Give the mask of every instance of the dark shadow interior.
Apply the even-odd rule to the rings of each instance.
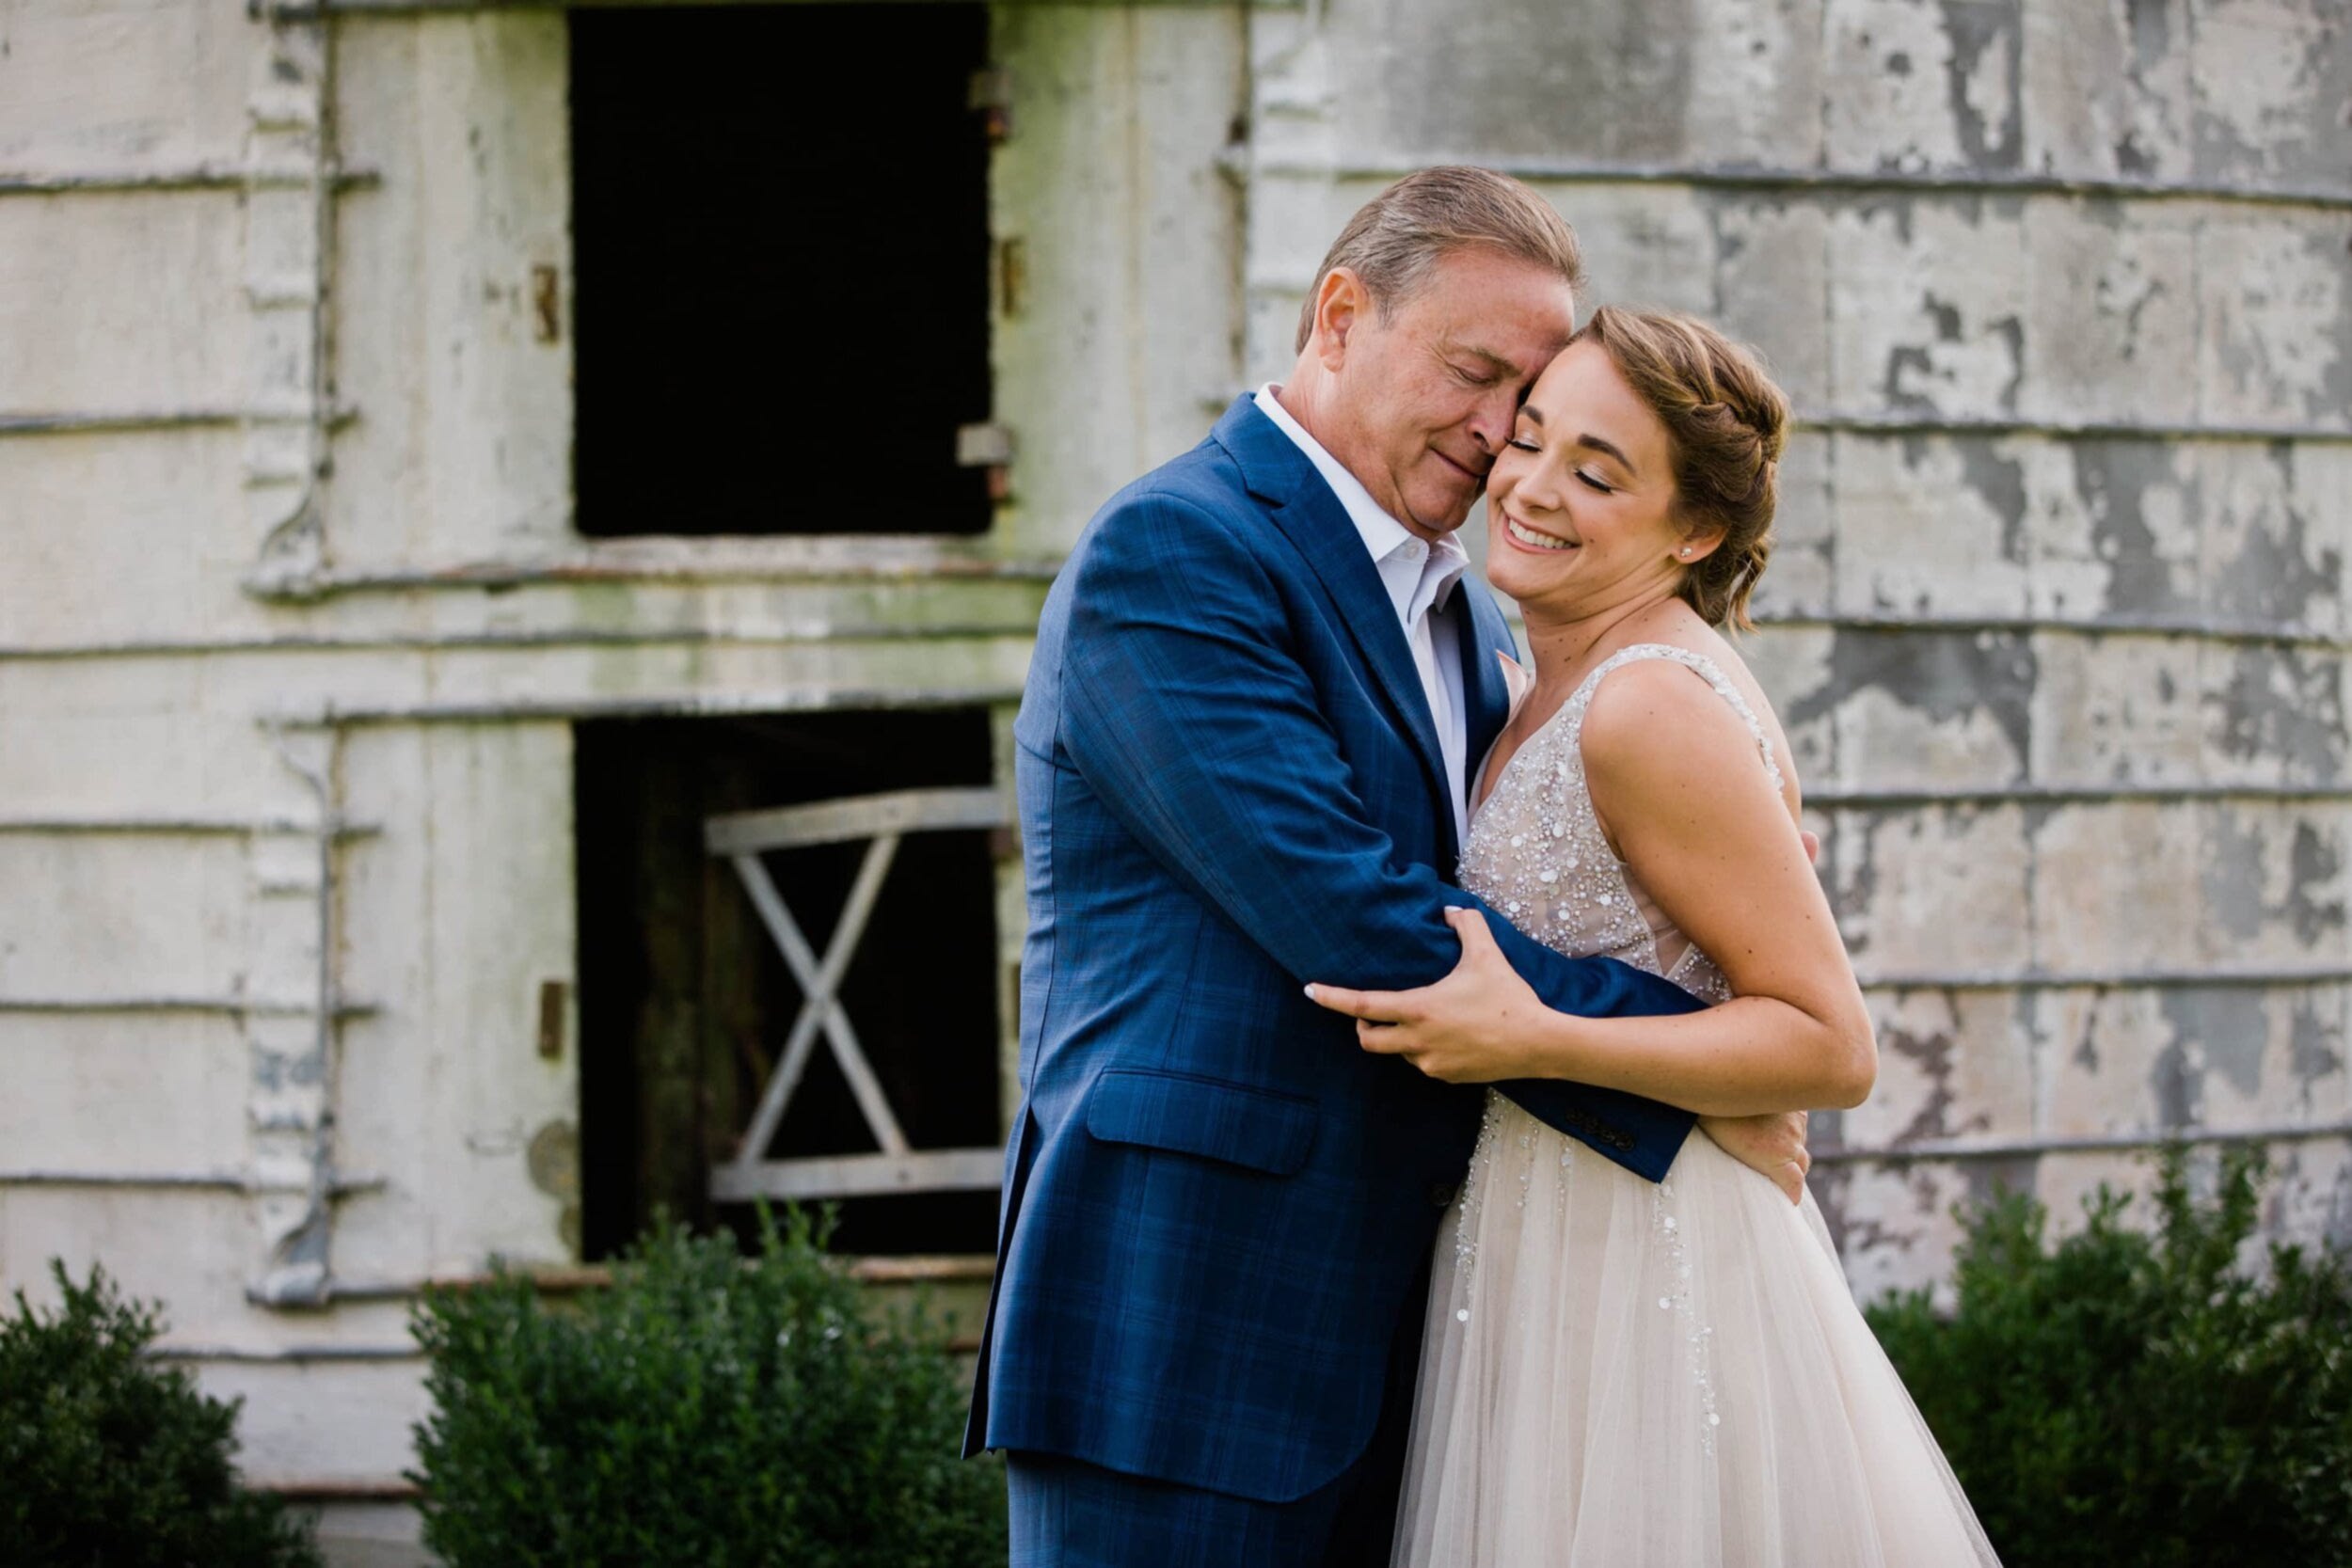
[[[971,102],[971,77],[986,64],[987,11],[977,4],[699,6],[573,10],[570,19],[576,344],[575,486],[578,528],[586,535],[983,533],[992,522],[985,473],[955,463],[956,428],[990,419],[987,133]]]
[[[732,1155],[803,994],[728,863],[705,853],[701,824],[707,816],[905,788],[991,784],[991,733],[985,709],[583,722],[575,727],[584,1258],[612,1257],[662,1208],[699,1227],[750,1221],[707,1202],[707,1166]],[[841,1000],[909,1139],[915,1148],[984,1147],[999,1143],[993,851],[988,832],[911,834],[903,840],[842,987]],[[988,1252],[994,1242],[994,1192],[862,1198],[844,1204],[835,1247],[855,1253]],[[871,1151],[877,1146],[829,1050],[820,1042],[769,1153],[777,1157]],[[769,872],[820,958],[864,850],[859,844],[768,855]]]

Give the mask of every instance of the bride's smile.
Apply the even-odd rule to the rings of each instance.
[[[1558,535],[1534,530],[1498,507],[1495,512],[1501,517],[1503,531],[1510,542],[1524,547],[1540,551],[1560,551],[1577,548],[1579,543]]]
[[[1580,341],[1557,356],[1530,391],[1488,478],[1489,579],[1537,620],[1576,620],[1672,596],[1683,573],[1715,548],[1721,531],[1690,529],[1677,509],[1669,433],[1598,344]]]

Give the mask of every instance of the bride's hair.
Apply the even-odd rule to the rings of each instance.
[[[1669,436],[1679,516],[1690,529],[1721,528],[1722,544],[1685,572],[1679,595],[1710,625],[1749,628],[1748,601],[1770,555],[1777,490],[1777,470],[1788,413],[1787,399],[1755,354],[1694,318],[1677,313],[1600,307],[1575,338],[1600,345],[1629,387],[1660,418]]]

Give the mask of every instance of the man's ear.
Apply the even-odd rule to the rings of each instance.
[[[1323,278],[1315,297],[1311,345],[1326,370],[1334,372],[1343,367],[1351,338],[1371,310],[1370,295],[1359,277],[1350,267],[1333,267]]]

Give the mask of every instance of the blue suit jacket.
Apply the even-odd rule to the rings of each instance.
[[[1014,736],[1030,917],[1020,983],[1022,1108],[1009,1139],[998,1259],[967,1446],[1049,1451],[1127,1472],[1268,1501],[1296,1499],[1337,1478],[1370,1439],[1400,1318],[1422,1310],[1414,1286],[1476,1137],[1484,1089],[1446,1085],[1356,1045],[1352,1022],[1306,1000],[1302,981],[1396,990],[1441,978],[1460,953],[1441,909],[1478,902],[1440,875],[1458,856],[1440,751],[1405,636],[1359,533],[1304,454],[1245,397],[1200,446],[1118,494],[1090,523],[1048,598]],[[1664,1175],[1692,1121],[1690,1114],[1620,1093],[1557,1082],[1505,1086],[1541,1117],[1653,1180]],[[1611,960],[1563,958],[1491,918],[1505,954],[1554,1007],[1586,1015],[1680,1011],[1697,1005],[1676,987]],[[1494,653],[1512,648],[1507,626],[1483,585],[1464,579],[1463,656],[1472,768],[1503,723],[1508,703]]]

